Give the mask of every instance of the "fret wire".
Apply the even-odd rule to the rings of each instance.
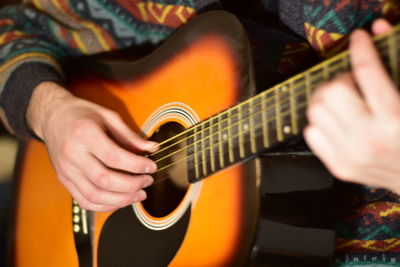
[[[264,135],[263,140],[264,147],[267,148],[269,147],[269,138],[268,129],[267,116],[267,112],[263,112],[262,115],[262,122]],[[266,94],[262,94],[261,96],[262,104],[263,107],[268,105],[265,103],[267,103],[265,97],[266,99]]]
[[[205,148],[204,150],[205,144],[205,139],[204,135],[205,133],[204,129],[205,123],[203,123],[201,129],[201,138],[202,138],[200,142],[202,149],[202,151],[201,156],[202,154],[203,175],[207,175],[207,168],[206,161]]]
[[[241,109],[242,111],[242,106],[239,106],[238,109],[238,124],[239,142],[239,154],[240,158],[244,158],[243,135],[243,131],[241,123],[242,119],[242,114]]]
[[[251,148],[251,152],[254,153],[255,153],[257,148],[256,149],[256,144],[255,142],[253,125],[254,123],[252,118],[254,118],[255,117],[250,115],[253,114],[254,114],[254,110],[253,105],[254,100],[253,100],[249,102],[249,115],[250,119],[249,121],[250,139],[251,145],[250,143]]]
[[[219,156],[220,164],[221,168],[224,168],[225,164],[224,166],[223,148],[222,137],[222,132],[220,128],[221,124],[221,120],[222,116],[218,116],[218,129],[219,151]]]
[[[275,108],[276,122],[276,126],[278,141],[282,141],[283,139],[282,127],[282,123],[280,115],[280,111],[281,107],[279,99],[279,91],[281,87],[276,87],[274,88],[275,98]]]
[[[321,67],[320,69],[316,70],[319,72],[315,72],[313,77],[313,72],[311,72],[311,79],[312,87],[312,91],[317,88],[318,88],[318,86],[324,82],[323,71]]]
[[[212,149],[210,150],[211,164],[211,171],[214,172],[216,170],[215,161],[214,149]],[[208,128],[210,129],[209,138],[209,142],[212,147],[213,143],[213,122],[212,124],[213,117],[210,121],[210,125],[212,125]]]
[[[229,158],[229,162],[233,162],[234,160],[233,147],[231,135],[231,125],[230,127],[231,121],[231,117],[230,115],[231,111],[229,111],[228,114],[228,139],[228,148]]]
[[[290,98],[290,102],[291,120],[292,132],[293,134],[297,134],[298,132],[297,117],[297,113],[295,109],[296,105],[295,91],[293,90],[295,90],[294,86],[291,86],[289,90]]]
[[[194,137],[194,141],[193,145],[194,155],[195,174],[196,178],[199,178],[200,176],[199,164],[198,163],[199,161],[197,147],[197,140],[198,134],[196,132],[197,128],[193,131],[195,132]]]
[[[280,104],[280,110],[281,128],[282,134],[283,136],[289,134],[290,135],[292,122],[291,121],[291,114],[290,109],[291,111],[290,103],[291,105],[290,95],[290,91],[293,85],[294,80],[290,80],[288,84],[279,91],[279,95],[278,97]],[[281,115],[284,114],[288,114],[289,119],[287,120],[286,121],[286,116]]]
[[[195,171],[195,167],[192,167],[197,165],[197,162],[195,162],[196,159],[194,153],[196,153],[194,149],[195,149],[193,145],[192,145],[194,142],[194,137],[189,137],[184,144],[186,144],[186,148],[185,146],[182,148],[185,154],[190,156],[193,155],[193,156],[187,163],[188,176],[190,179],[193,175],[194,178],[198,178],[196,175]],[[188,131],[187,135],[184,136],[191,135],[193,135],[191,131]],[[166,158],[171,158],[173,155],[174,154],[170,155],[166,155],[169,156]],[[155,160],[155,158],[152,159]]]

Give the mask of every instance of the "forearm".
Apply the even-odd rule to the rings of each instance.
[[[46,127],[55,114],[55,110],[60,107],[68,100],[74,97],[70,92],[62,87],[56,83],[52,82],[42,82],[35,88],[29,102],[27,109],[26,115],[27,123],[32,132],[36,135],[43,140],[44,138],[44,132]]]
[[[0,90],[0,109],[4,116],[2,118],[4,124],[8,126],[9,130],[17,136],[25,138],[33,136],[28,127],[25,114],[32,94],[37,86],[41,83],[46,81],[50,81],[61,84],[63,83],[63,77],[59,70],[58,70],[49,63],[41,62],[26,62],[12,71],[11,75],[9,75],[7,81],[0,85],[4,86]]]

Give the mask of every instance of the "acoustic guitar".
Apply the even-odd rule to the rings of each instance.
[[[103,213],[91,212],[80,208],[58,181],[43,144],[30,140],[24,148],[19,166],[18,190],[15,220],[15,234],[13,259],[15,266],[66,266],[243,266],[253,248],[259,217],[259,205],[260,167],[254,159],[258,154],[299,136],[306,123],[305,111],[313,89],[335,75],[350,68],[347,51],[255,96],[249,44],[244,30],[234,16],[222,11],[214,11],[194,18],[151,54],[137,61],[101,61],[82,66],[83,72],[69,81],[69,87],[76,95],[117,111],[130,126],[144,136],[160,143],[160,150],[148,156],[158,164],[158,171],[154,174],[155,184],[147,190],[148,199],[113,212]],[[391,33],[375,41],[394,79],[398,82],[399,66],[399,27]]]

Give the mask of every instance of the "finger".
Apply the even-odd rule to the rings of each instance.
[[[358,91],[352,75],[349,72],[340,74],[333,80],[327,84],[328,90],[326,90],[324,99],[324,103],[327,107],[340,122],[345,130],[352,130],[356,124],[370,117],[370,113],[363,99]]]
[[[306,141],[308,145],[315,154],[324,164],[331,173],[335,176],[339,178],[343,178],[343,176],[347,176],[346,174],[341,172],[340,170],[345,170],[341,166],[340,162],[338,159],[338,153],[337,151],[338,147],[333,145],[333,144],[325,134],[315,127],[311,126],[307,126],[304,130],[304,136]]]
[[[146,174],[155,172],[157,168],[156,164],[151,160],[142,156],[137,155],[126,150],[120,147],[111,140],[105,133],[101,128],[96,128],[92,130],[97,132],[94,134],[95,138],[91,138],[88,142],[87,149],[98,159],[107,167],[125,171],[127,172],[139,174]]]
[[[101,205],[92,203],[83,196],[74,184],[67,179],[65,178],[60,178],[60,182],[66,187],[71,194],[74,200],[76,200],[81,208],[88,210],[96,211],[101,212],[106,212],[111,211],[117,209],[117,207],[112,205]]]
[[[307,118],[309,122],[309,125],[314,128],[318,128],[322,132],[329,137],[334,140],[339,140],[345,138],[345,129],[343,125],[333,113],[321,102],[316,101],[311,105],[310,105],[307,111]]]
[[[392,27],[390,23],[386,20],[382,18],[376,20],[375,21],[372,26],[372,31],[374,35],[379,35],[387,33],[391,31],[392,29]]]
[[[130,175],[123,173],[119,172],[116,170],[108,169],[95,158],[91,156],[87,157],[91,157],[84,161],[87,163],[80,165],[80,169],[85,177],[90,180],[93,184],[99,188],[104,190],[117,192],[128,193],[134,193],[152,184],[154,180],[151,176],[147,175]]]
[[[314,95],[317,101],[323,102],[326,107],[340,123],[344,130],[353,130],[355,125],[356,126],[369,117],[369,111],[358,91],[351,74],[347,72],[338,75],[332,80],[321,87],[322,90],[318,89]]]
[[[108,111],[105,115],[106,119],[107,128],[110,130],[113,137],[125,147],[137,152],[143,152],[145,151],[150,152],[154,152],[158,150],[158,145],[156,142],[148,141],[142,138],[137,134],[129,128],[119,115],[118,113]]]
[[[78,168],[74,166],[65,166],[61,171],[63,177],[68,181],[72,182],[76,188],[80,193],[90,204],[112,206],[116,208],[120,208],[131,204],[135,202],[142,201],[146,196],[145,192],[141,190],[134,193],[118,193],[101,189],[96,186],[89,180],[85,178]]]
[[[399,97],[389,76],[386,72],[372,41],[368,34],[364,31],[360,30],[356,30],[351,36],[350,49],[351,62],[355,79],[369,107],[373,113],[379,116],[386,116],[392,112],[398,105],[399,101]]]

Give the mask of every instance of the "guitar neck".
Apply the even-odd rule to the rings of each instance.
[[[188,144],[186,153],[189,170],[190,181],[195,182],[231,165],[249,158],[270,148],[286,141],[291,137],[299,135],[307,123],[305,112],[313,91],[320,85],[329,80],[337,74],[350,70],[350,64],[348,50],[338,55],[313,67],[308,70],[253,97],[192,127],[185,132],[184,138]],[[389,73],[397,85],[399,85],[400,27],[398,26],[389,34],[375,39],[376,46]]]

